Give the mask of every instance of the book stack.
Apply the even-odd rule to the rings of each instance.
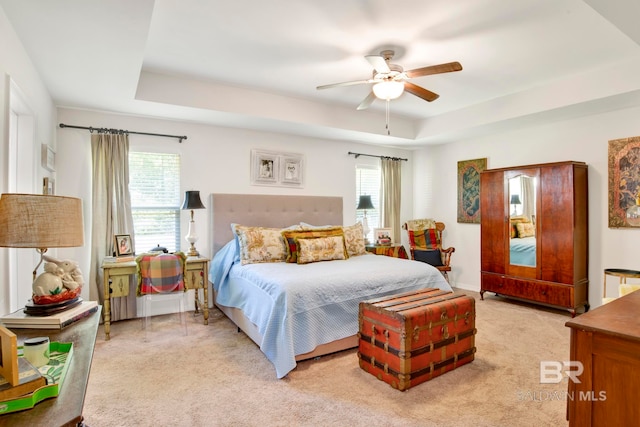
[[[119,257],[113,256],[107,256],[103,259],[103,263],[113,263],[128,262],[135,261],[135,255],[130,255],[128,256],[117,256]]]
[[[96,301],[82,301],[81,303],[63,311],[44,316],[37,316],[26,314],[23,308],[17,311],[0,317],[0,321],[6,328],[22,328],[45,329],[62,329],[85,317],[86,317],[97,311],[98,305]]]

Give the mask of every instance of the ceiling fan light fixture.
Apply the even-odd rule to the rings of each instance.
[[[375,84],[372,89],[377,98],[385,100],[390,100],[398,98],[402,94],[404,90],[404,83],[399,81],[390,80],[386,80]]]

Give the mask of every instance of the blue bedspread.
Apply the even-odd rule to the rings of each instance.
[[[527,237],[525,238],[510,238],[510,264],[515,265],[532,266],[536,265],[536,237]]]
[[[370,254],[352,257],[346,260],[325,261],[299,265],[285,262],[240,265],[236,243],[232,240],[216,254],[211,264],[209,278],[216,292],[217,303],[242,310],[247,318],[256,325],[263,338],[259,344],[262,351],[275,366],[277,377],[282,378],[296,366],[295,356],[312,351],[319,345],[354,335],[358,332],[358,316],[359,302],[376,297],[424,288],[452,289],[435,268],[420,262]]]

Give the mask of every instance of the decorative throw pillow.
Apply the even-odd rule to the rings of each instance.
[[[409,238],[411,246],[423,250],[432,250],[439,249],[441,242],[440,232],[434,228],[418,230],[413,231],[409,230]]]
[[[515,224],[517,229],[517,237],[522,238],[535,236],[535,229],[533,223],[529,222],[520,222]]]
[[[181,252],[177,252],[173,254],[164,253],[156,254],[145,254],[141,255],[136,259],[138,284],[137,282],[137,296],[155,293],[165,293],[186,290],[184,284],[184,271],[186,256]]]
[[[363,255],[367,253],[365,247],[362,223],[359,222],[351,226],[346,226],[342,227],[344,235],[344,240],[347,251],[348,256],[356,256]]]
[[[286,256],[285,261],[291,263],[296,263],[298,254],[297,251],[296,239],[305,238],[322,237],[339,236],[343,237],[343,232],[341,227],[331,227],[333,228],[328,228],[305,230],[283,230],[281,234],[284,239],[286,247]]]
[[[343,236],[331,236],[329,237],[301,238],[296,238],[297,250],[297,264],[303,264],[320,261],[343,260],[347,258]]]
[[[443,266],[442,258],[440,250],[414,250],[414,260],[427,263],[435,267]]]
[[[286,251],[285,242],[282,236],[282,229],[276,228],[254,227],[240,225],[236,224],[233,228],[238,240],[240,255],[240,260],[242,265],[254,263],[279,262],[283,262],[286,257]]]
[[[510,218],[510,222],[511,226],[510,230],[511,238],[515,238],[519,237],[517,227],[515,224],[525,222],[523,223],[530,222],[527,216],[516,216]]]

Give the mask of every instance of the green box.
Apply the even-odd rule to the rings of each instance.
[[[73,343],[50,342],[50,355],[49,364],[43,366],[39,368],[40,373],[47,379],[47,385],[39,388],[33,392],[20,397],[3,401],[0,401],[0,414],[4,414],[32,408],[37,404],[42,401],[49,398],[57,397],[64,381],[73,353]],[[23,348],[18,346],[18,356],[22,357]]]

